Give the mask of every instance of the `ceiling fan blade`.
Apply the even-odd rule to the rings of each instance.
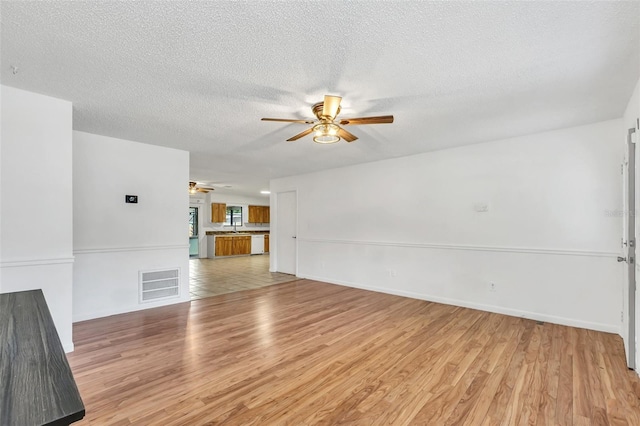
[[[198,189],[211,190],[215,190],[215,188],[209,187],[198,187]]]
[[[357,137],[351,133],[341,128],[338,131],[338,136],[339,136],[343,139],[348,142],[352,142],[358,139],[358,137]]]
[[[323,103],[323,109],[322,116],[332,117],[330,119],[334,119],[338,112],[340,104],[342,98],[337,96],[325,95]]]
[[[340,121],[340,125],[357,125],[372,124],[393,123],[394,119],[393,115],[387,115],[385,116],[365,117],[357,118],[343,119]]]
[[[299,139],[313,132],[313,128],[310,128],[306,130],[286,140],[289,141],[294,141]]]
[[[209,190],[202,188],[196,188],[197,193],[198,192],[207,193],[209,192]],[[213,190],[212,188],[211,190]]]
[[[292,119],[288,119],[270,118],[263,118],[260,120],[265,121],[288,122],[299,123],[308,124],[312,124],[315,122],[312,120]]]

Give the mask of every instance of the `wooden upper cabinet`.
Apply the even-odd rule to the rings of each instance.
[[[258,216],[259,206],[249,205],[248,208],[248,218],[247,222],[250,223],[258,223]]]
[[[248,223],[262,223],[262,213],[261,206],[249,205],[248,208]]]
[[[226,219],[226,204],[222,203],[211,203],[211,223],[224,223]]]
[[[270,206],[262,206],[248,205],[249,212],[248,219],[248,223],[270,223]]]

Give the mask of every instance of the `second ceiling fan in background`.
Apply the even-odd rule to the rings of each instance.
[[[198,186],[198,183],[190,180],[189,185],[189,192],[190,194],[194,194],[198,192],[205,193],[207,193],[214,190],[214,188],[210,187],[204,187]]]

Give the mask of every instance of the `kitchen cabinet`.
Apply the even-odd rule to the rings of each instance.
[[[265,234],[264,239],[264,253],[269,253],[269,234]]]
[[[215,236],[215,257],[222,256],[229,256],[233,255],[233,237],[227,236]]]
[[[270,223],[270,206],[265,206],[249,205],[248,208],[249,212],[248,217],[248,223]]]
[[[242,255],[247,254],[247,255],[251,253],[251,235],[247,236],[241,236],[231,237],[233,240],[233,255]]]
[[[211,223],[224,223],[226,220],[226,203],[211,203]]]
[[[208,257],[221,257],[228,256],[251,255],[256,249],[252,243],[252,235],[225,235],[221,235],[207,235],[208,247]],[[268,249],[268,234],[264,235],[266,243],[264,243],[265,253]],[[261,248],[263,243],[261,242],[259,247]],[[259,251],[255,253],[263,253]]]
[[[262,210],[259,208],[262,206],[249,205],[248,208],[248,223],[261,223],[262,217]]]
[[[251,235],[246,236],[215,236],[215,257],[225,256],[246,255],[251,254]]]

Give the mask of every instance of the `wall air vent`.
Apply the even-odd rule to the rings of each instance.
[[[180,271],[178,267],[176,269],[145,271],[139,271],[139,299],[141,303],[179,297],[180,289],[179,283],[180,277]]]

